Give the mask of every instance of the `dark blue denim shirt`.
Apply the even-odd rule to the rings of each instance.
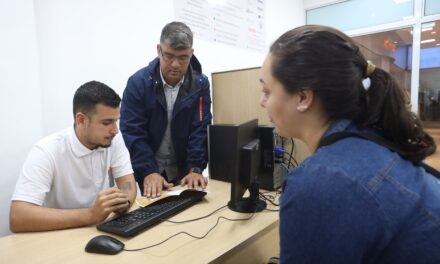
[[[281,263],[440,263],[440,181],[422,168],[418,167],[386,148],[368,140],[350,137],[321,148],[308,158],[297,168],[289,172],[285,180],[281,200],[280,219]],[[337,120],[330,126],[325,135],[341,131],[368,132],[360,130],[349,120]]]

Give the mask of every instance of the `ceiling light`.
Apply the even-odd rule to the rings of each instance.
[[[437,40],[435,39],[429,39],[425,40],[422,40],[421,42],[422,44],[427,43],[434,42]]]

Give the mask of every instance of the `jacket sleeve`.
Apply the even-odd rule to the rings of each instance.
[[[121,113],[120,128],[126,145],[129,151],[132,164],[136,179],[141,187],[142,186],[144,177],[149,174],[155,172],[159,172],[158,166],[155,160],[154,153],[149,143],[149,138],[150,136],[148,132],[149,114],[148,115],[149,108],[146,101],[146,89],[148,85],[153,86],[152,82],[146,81],[144,84],[143,79],[133,76],[128,79],[126,88],[124,92],[121,107]]]
[[[210,85],[208,80],[206,76],[201,75],[197,81],[199,81],[201,86],[201,91],[199,97],[197,100],[197,108],[194,114],[191,125],[191,131],[188,144],[187,151],[187,163],[188,169],[194,167],[205,169],[208,161],[207,132],[207,128],[208,124],[211,124],[212,117],[211,110],[211,102]]]

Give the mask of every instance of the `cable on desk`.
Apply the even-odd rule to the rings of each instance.
[[[260,192],[259,195],[261,199],[272,204],[274,206],[280,207],[279,203],[276,203],[274,202],[280,192],[277,191],[275,194],[275,196],[268,194],[266,194],[271,192]],[[278,212],[281,210],[277,209],[272,209],[266,208],[263,210],[273,212]]]
[[[208,217],[223,209],[227,207],[227,205],[221,207],[217,209],[216,209],[212,212],[207,215],[200,217],[188,220],[178,221],[169,220],[165,219],[161,219],[161,221],[168,222],[176,224],[191,222],[203,219]]]
[[[281,187],[277,188],[277,189],[270,191],[271,190],[267,191],[268,190],[264,191],[263,191],[259,193],[265,194],[269,194],[275,192],[276,194],[277,195],[281,193]]]
[[[287,166],[288,169],[293,167],[296,165],[292,163],[291,162],[291,161],[285,157],[283,157],[283,164]]]
[[[255,214],[255,212],[250,215],[250,216],[246,218],[242,218],[232,219],[222,216],[219,216],[214,226],[211,227],[204,235],[200,236],[193,235],[184,231],[174,234],[164,240],[160,242],[146,247],[135,249],[124,249],[124,251],[138,251],[147,249],[158,246],[164,243],[172,238],[177,236],[181,234],[185,234],[196,239],[202,239],[206,237],[219,223],[220,219],[225,219],[231,221],[243,221],[250,220]],[[215,212],[221,208],[218,209],[214,211]]]
[[[296,151],[295,144],[293,138],[290,138],[292,146],[291,144],[291,151],[289,155],[289,158],[288,165],[290,169],[290,164],[294,165],[296,168],[298,165],[298,163],[295,158],[293,158],[293,152],[295,148],[295,157],[296,155]],[[292,160],[293,159],[294,163],[291,162]]]
[[[263,199],[263,200],[268,202],[275,206],[279,206],[279,203],[276,203],[274,202],[277,196],[267,195],[264,193],[260,192],[259,194],[261,199]]]

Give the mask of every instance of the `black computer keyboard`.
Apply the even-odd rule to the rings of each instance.
[[[193,190],[183,190],[179,196],[169,196],[161,199],[145,207],[141,207],[123,215],[98,225],[96,229],[106,232],[115,234],[126,237],[131,237],[136,235],[144,230],[181,211],[199,202],[206,194],[206,192]]]

